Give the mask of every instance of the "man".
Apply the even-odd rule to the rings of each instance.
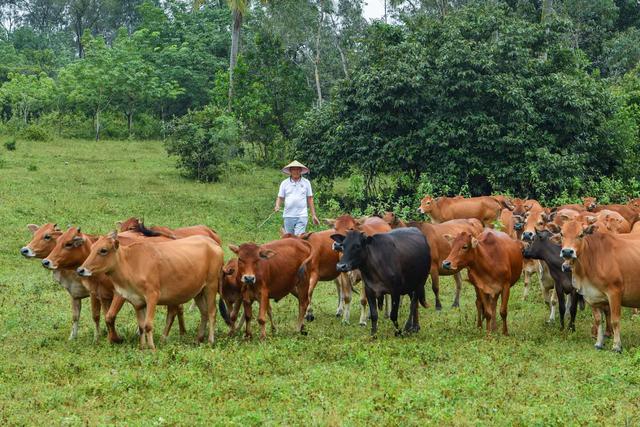
[[[319,221],[316,215],[311,186],[310,181],[302,177],[303,174],[309,173],[309,169],[298,161],[294,161],[282,168],[282,172],[290,176],[280,184],[278,196],[275,203],[274,211],[278,212],[283,202],[284,204],[284,210],[283,215],[285,232],[300,235],[305,232],[308,220],[308,216],[307,207],[311,209],[313,223],[317,225]]]

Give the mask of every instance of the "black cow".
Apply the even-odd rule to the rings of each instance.
[[[575,320],[579,296],[576,290],[572,285],[572,277],[570,272],[563,272],[562,267],[564,260],[560,255],[561,245],[552,240],[553,235],[550,231],[546,230],[536,231],[533,238],[523,252],[525,258],[539,259],[545,261],[549,267],[550,273],[555,283],[555,288],[557,296],[560,314],[560,320],[561,328],[564,329],[564,319],[566,311],[565,300],[565,294],[570,295],[570,312],[571,318],[569,328],[571,331],[575,331]]]
[[[419,331],[418,312],[418,302],[426,308],[424,286],[429,274],[431,255],[429,245],[424,235],[416,228],[401,228],[388,232],[369,236],[359,231],[349,231],[346,236],[335,234],[331,236],[344,254],[336,267],[338,271],[345,272],[360,269],[370,310],[371,328],[371,336],[376,334],[378,317],[376,299],[386,294],[391,294],[392,304],[390,316],[396,329],[396,335],[400,335],[401,331],[398,322],[398,310],[401,295],[409,295],[411,299],[410,314],[404,329],[408,332],[415,332]]]

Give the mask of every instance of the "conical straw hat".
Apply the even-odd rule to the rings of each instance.
[[[282,172],[288,175],[290,175],[290,168],[293,167],[298,167],[302,168],[302,174],[306,174],[310,172],[309,168],[308,168],[304,165],[296,160],[294,160],[283,168]]]

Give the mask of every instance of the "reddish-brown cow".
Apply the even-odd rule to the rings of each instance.
[[[236,281],[242,290],[245,321],[245,337],[251,337],[251,331],[252,301],[259,300],[259,311],[258,320],[261,330],[261,339],[266,338],[266,317],[270,304],[269,299],[278,301],[289,294],[297,295],[299,310],[297,328],[300,333],[307,335],[304,326],[304,318],[309,301],[309,282],[312,254],[311,244],[301,239],[288,238],[270,242],[259,246],[253,243],[246,243],[239,246],[232,245],[228,247],[238,256]]]
[[[596,199],[592,197],[584,197],[583,200],[583,207],[591,212],[595,212],[596,213],[605,210],[614,211],[620,214],[628,222],[630,227],[637,221],[638,217],[638,213],[633,207],[633,200],[626,204],[617,204],[601,205],[597,204]]]
[[[475,218],[481,221],[485,227],[493,227],[493,223],[498,217],[502,206],[493,198],[489,196],[485,196],[469,198],[457,198],[441,197],[434,199],[430,196],[425,196],[421,201],[418,211],[422,213],[427,214],[431,217],[434,223],[440,223],[454,219],[466,219]]]
[[[523,262],[522,247],[521,243],[510,238],[507,234],[486,229],[477,239],[472,235],[466,232],[461,233],[457,237],[449,236],[453,243],[451,251],[442,265],[445,269],[454,270],[468,268],[469,278],[476,290],[476,305],[478,312],[477,326],[482,327],[482,317],[486,318],[486,325],[488,333],[496,329],[496,315],[497,299],[501,295],[501,302],[500,313],[503,323],[502,333],[508,335],[507,319],[508,303],[511,286],[516,283],[521,274]]]
[[[221,245],[221,239],[215,231],[204,225],[200,225],[190,226],[173,229],[162,226],[154,226],[147,228],[142,221],[135,217],[131,217],[125,221],[119,221],[117,225],[120,232],[130,231],[139,233],[148,237],[157,236],[164,236],[173,239],[178,239],[196,235],[200,235],[210,237],[220,245]]]

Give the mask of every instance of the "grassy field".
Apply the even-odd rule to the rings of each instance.
[[[174,226],[203,223],[217,229],[226,244],[277,239],[279,222],[275,216],[260,230],[255,226],[269,214],[281,175],[276,171],[255,168],[217,184],[199,184],[182,179],[158,142],[96,142],[59,140],[46,143],[19,143],[16,151],[0,151],[0,425],[170,425],[203,424],[226,425],[405,425],[428,424],[461,425],[574,425],[581,424],[640,425],[640,322],[625,311],[622,323],[624,354],[593,350],[589,311],[579,312],[576,333],[560,331],[558,326],[545,324],[547,310],[536,287],[523,302],[521,283],[515,286],[509,309],[510,336],[487,337],[474,326],[475,309],[471,285],[465,284],[460,310],[448,308],[453,298],[452,281],[445,279],[442,287],[444,311],[422,310],[422,329],[416,336],[395,338],[389,321],[382,321],[377,341],[369,339],[367,330],[357,326],[358,308],[352,310],[352,325],[342,325],[334,316],[336,301],[334,284],[320,283],[314,299],[316,321],[307,325],[310,334],[304,338],[294,332],[296,300],[289,296],[273,307],[279,331],[264,342],[227,336],[225,323],[218,321],[218,340],[214,348],[194,345],[197,311],[187,313],[188,335],[180,337],[175,326],[169,341],[155,353],[138,351],[133,310],[126,306],[119,318],[119,329],[127,340],[122,345],[94,344],[88,301],[83,304],[80,332],[76,342],[67,342],[71,321],[68,295],[36,261],[30,262],[19,256],[18,249],[31,238],[25,224],[50,222],[79,225],[88,233],[107,233],[116,221],[133,215],[144,216],[147,223]],[[163,324],[165,309],[161,309],[155,325]]]

